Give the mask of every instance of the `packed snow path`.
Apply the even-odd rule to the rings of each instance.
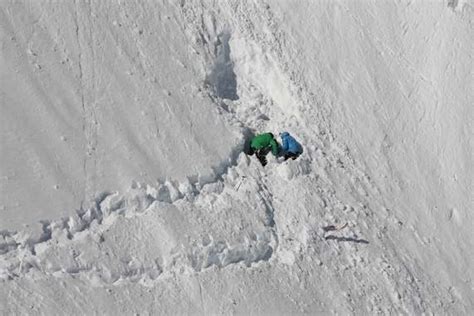
[[[82,170],[79,194],[73,190],[76,204],[64,217],[46,217],[23,228],[2,230],[0,243],[1,311],[6,313],[49,312],[61,313],[116,312],[210,313],[251,312],[421,313],[432,312],[463,313],[473,308],[473,252],[469,192],[472,187],[469,144],[469,111],[472,57],[466,50],[472,7],[461,1],[430,5],[402,4],[305,3],[297,5],[284,2],[216,3],[144,4],[77,3],[60,5],[58,11],[71,16],[71,42],[57,41],[64,61],[78,76],[70,81],[79,98],[49,88],[55,86],[49,80],[57,66],[45,48],[57,25],[48,23],[56,13],[54,5],[2,6],[2,31],[12,42],[5,56],[13,56],[29,32],[13,14],[27,12],[48,29],[34,34],[25,55],[39,81],[31,94],[58,95],[80,106],[82,120],[72,126],[85,136],[83,160],[68,160]],[[305,146],[305,154],[296,161],[280,162],[271,159],[266,168],[240,152],[248,131],[291,131]],[[50,202],[39,194],[36,207],[65,205],[57,188]],[[136,180],[129,189],[114,186],[125,178],[113,174],[116,169]],[[161,181],[152,181],[147,165],[157,167]],[[419,39],[446,49],[424,51]],[[439,77],[434,68],[425,67],[430,61],[440,66],[444,76]],[[329,226],[347,222],[348,226],[340,231],[329,231]],[[35,168],[41,171],[43,157],[39,148]],[[38,111],[49,120],[64,114]],[[109,53],[110,40],[118,46],[116,55]],[[439,20],[453,27],[444,33]],[[63,70],[57,79],[70,84]],[[458,146],[451,139],[458,137],[467,147]],[[59,161],[61,172],[75,178]],[[124,157],[138,157],[130,165]],[[60,142],[78,137],[73,133]],[[432,157],[442,152],[439,162]],[[4,181],[16,181],[10,174]],[[34,198],[25,205],[35,206]],[[64,129],[53,122],[54,129]]]

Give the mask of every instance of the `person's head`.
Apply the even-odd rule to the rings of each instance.
[[[280,135],[280,137],[283,137],[281,138],[289,136],[289,133],[285,131],[286,132],[281,132]]]

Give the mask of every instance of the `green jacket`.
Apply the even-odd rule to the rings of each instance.
[[[272,154],[275,156],[278,156],[279,146],[277,142],[273,137],[274,136],[270,133],[264,133],[256,136],[252,139],[250,145],[254,150],[258,150],[264,148],[271,147]]]

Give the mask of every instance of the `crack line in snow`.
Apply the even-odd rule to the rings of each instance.
[[[79,7],[76,0],[74,2],[75,10],[74,14],[75,34],[77,42],[78,48],[78,63],[80,90],[80,99],[82,110],[82,131],[84,136],[87,141],[86,118],[86,108],[84,90],[85,90],[84,83],[84,76],[82,62],[83,57],[82,56],[83,52],[80,35],[79,18]],[[84,176],[84,189],[83,198],[81,202],[81,209],[86,198],[86,189],[88,176],[87,175],[87,158],[88,154],[86,150],[84,157],[83,163],[82,167]]]

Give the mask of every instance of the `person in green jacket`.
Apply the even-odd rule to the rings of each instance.
[[[277,156],[279,152],[279,145],[272,133],[265,133],[254,136],[250,141],[250,150],[249,155],[253,155],[255,152],[259,161],[261,162],[262,166],[265,166],[267,163],[266,155],[271,151],[274,156]]]

